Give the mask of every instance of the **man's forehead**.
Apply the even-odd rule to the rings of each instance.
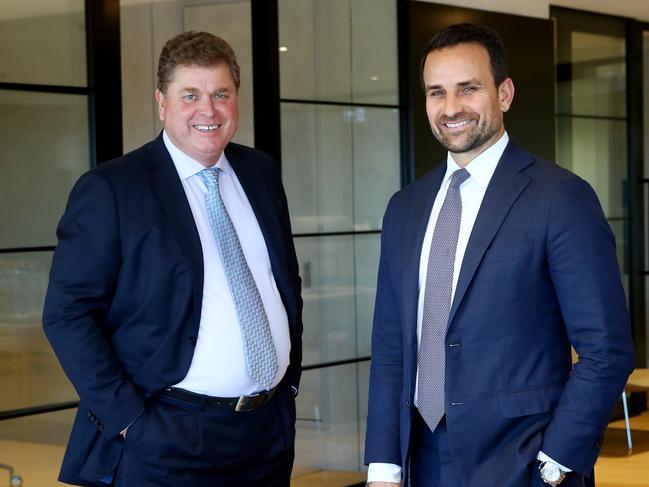
[[[455,83],[463,83],[480,80],[486,76],[491,75],[491,67],[487,51],[479,45],[471,44],[462,44],[460,45],[433,51],[428,54],[424,66],[424,70],[423,74],[427,85],[435,82],[433,78],[438,78],[443,79],[447,82],[451,80]],[[481,49],[475,49],[476,46]]]

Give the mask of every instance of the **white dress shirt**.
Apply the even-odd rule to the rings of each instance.
[[[452,286],[452,299],[453,299],[467,245],[481,205],[488,186],[500,159],[509,141],[506,131],[499,140],[469,163],[466,168],[470,176],[460,187],[460,193],[462,201],[462,212],[460,228],[456,250]],[[460,169],[449,151],[447,158],[447,169],[434,202],[429,219],[420,255],[417,321],[417,330],[418,344],[421,339],[423,308],[429,256],[435,225],[450,183],[451,176],[455,171]],[[370,463],[368,470],[368,482],[401,482],[401,469],[400,465],[384,463]],[[543,461],[551,461],[567,472],[571,470],[559,464],[540,451],[537,458]],[[418,395],[418,371],[413,404],[417,405]]]
[[[203,295],[199,331],[192,361],[186,377],[174,386],[197,393],[221,397],[234,397],[260,391],[260,386],[250,377],[246,363],[243,339],[234,304],[218,249],[209,221],[205,200],[207,189],[199,173],[206,168],[173,145],[165,131],[163,140],[176,168],[192,212],[201,243],[203,254],[204,278]],[[245,257],[260,294],[268,319],[278,359],[278,370],[272,386],[276,386],[282,379],[288,367],[291,347],[287,314],[275,282],[265,241],[251,205],[235,173],[223,153],[215,166],[222,170],[219,178],[220,194],[237,233]]]

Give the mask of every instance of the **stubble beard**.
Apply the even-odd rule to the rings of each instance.
[[[472,151],[480,147],[489,141],[499,130],[499,125],[495,120],[490,124],[481,124],[479,118],[477,124],[470,133],[459,141],[454,143],[447,137],[439,127],[445,123],[454,120],[446,118],[435,123],[432,131],[435,137],[444,148],[452,153],[464,153]]]

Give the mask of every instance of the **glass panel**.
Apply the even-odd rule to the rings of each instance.
[[[71,187],[80,174],[90,167],[88,133],[87,97],[83,96],[9,91],[0,90],[0,145],[1,149],[0,158],[0,248],[9,248],[52,245],[56,243],[55,228],[64,208],[67,196]]]
[[[203,30],[222,37],[232,45],[241,68],[241,85],[239,93],[239,129],[232,141],[250,146],[254,146],[254,128],[252,86],[252,40],[250,10],[250,0],[214,0],[190,6],[183,0],[160,0],[144,1],[120,0],[123,136],[125,152],[134,149],[154,138],[162,128],[154,98],[158,59],[161,49],[168,39],[186,30]]]
[[[9,420],[0,421],[0,449],[1,455],[0,462],[12,466],[15,474],[21,477],[25,486],[53,487],[61,484],[56,481],[62,461],[66,443],[69,436],[76,409],[62,411]],[[1,485],[9,485],[6,470],[0,470]]]
[[[559,117],[557,125],[558,129],[558,145],[559,163],[585,179],[593,186],[599,198],[607,217],[618,218],[626,216],[625,186],[627,182],[627,122],[623,121],[600,119],[588,119],[565,117]]]
[[[373,313],[377,270],[380,247],[379,235],[302,237],[295,240],[303,285],[304,312],[303,363],[308,365],[369,355],[371,327]]]
[[[351,0],[351,9],[352,27],[351,31],[352,47],[352,102],[359,103],[398,104],[398,71],[397,32],[397,2],[393,0]]]
[[[371,335],[374,311],[378,268],[380,253],[380,234],[355,236],[355,276],[356,298],[356,313],[357,357],[369,356],[371,352]]]
[[[280,97],[307,100],[351,101],[351,82],[350,21],[349,0],[278,0],[280,57]]]
[[[398,111],[394,109],[328,106],[282,103],[282,172],[289,203],[294,233],[380,229],[382,216],[389,198],[399,187],[399,148]]]
[[[41,323],[41,315],[51,260],[51,252],[0,254],[0,390],[5,391],[0,397],[0,411],[9,410],[45,404],[75,400],[77,396],[61,369],[42,330]]]
[[[364,103],[398,104],[396,1],[389,0],[279,0],[280,78],[280,96],[286,99],[321,100]]]
[[[297,403],[297,432],[295,465],[297,470],[303,471],[307,469],[317,470],[326,469],[353,471],[360,471],[363,463],[362,452],[363,434],[367,399],[367,377],[369,369],[367,362],[307,371],[303,372]],[[346,485],[361,483],[364,479],[361,474],[357,480]]]
[[[86,56],[84,0],[53,0],[45,2],[27,2],[23,0],[3,0],[0,12],[0,58],[0,81],[52,85],[86,86]]]
[[[626,117],[626,71],[625,42],[624,38],[574,31],[570,35],[571,48],[569,60],[562,60],[570,66],[570,77],[558,84],[559,113],[569,114]]]

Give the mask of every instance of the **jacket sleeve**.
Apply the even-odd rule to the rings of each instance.
[[[108,337],[110,332],[106,317],[118,278],[121,264],[118,215],[115,197],[109,182],[99,171],[91,171],[81,177],[71,192],[67,207],[57,229],[58,244],[54,254],[43,314],[44,330],[63,368],[83,402],[88,405],[87,414],[101,432],[109,438],[115,436],[140,415],[144,408],[143,398],[125,372],[111,347]]]
[[[401,466],[400,429],[400,398],[403,388],[403,351],[402,324],[400,318],[399,307],[395,291],[395,283],[391,274],[390,256],[397,251],[390,245],[390,236],[398,231],[393,227],[394,222],[391,216],[394,208],[394,198],[389,205],[384,218],[381,239],[381,251],[378,275],[372,337],[372,359],[371,363],[365,455],[365,463],[389,463]]]
[[[614,406],[619,399],[627,379],[635,364],[629,317],[615,250],[615,240],[593,189],[580,178],[571,176],[562,182],[554,197],[548,221],[547,248],[548,268],[559,303],[569,340],[579,356],[544,435],[542,451],[556,461],[584,475],[590,472],[599,453],[602,435]]]

